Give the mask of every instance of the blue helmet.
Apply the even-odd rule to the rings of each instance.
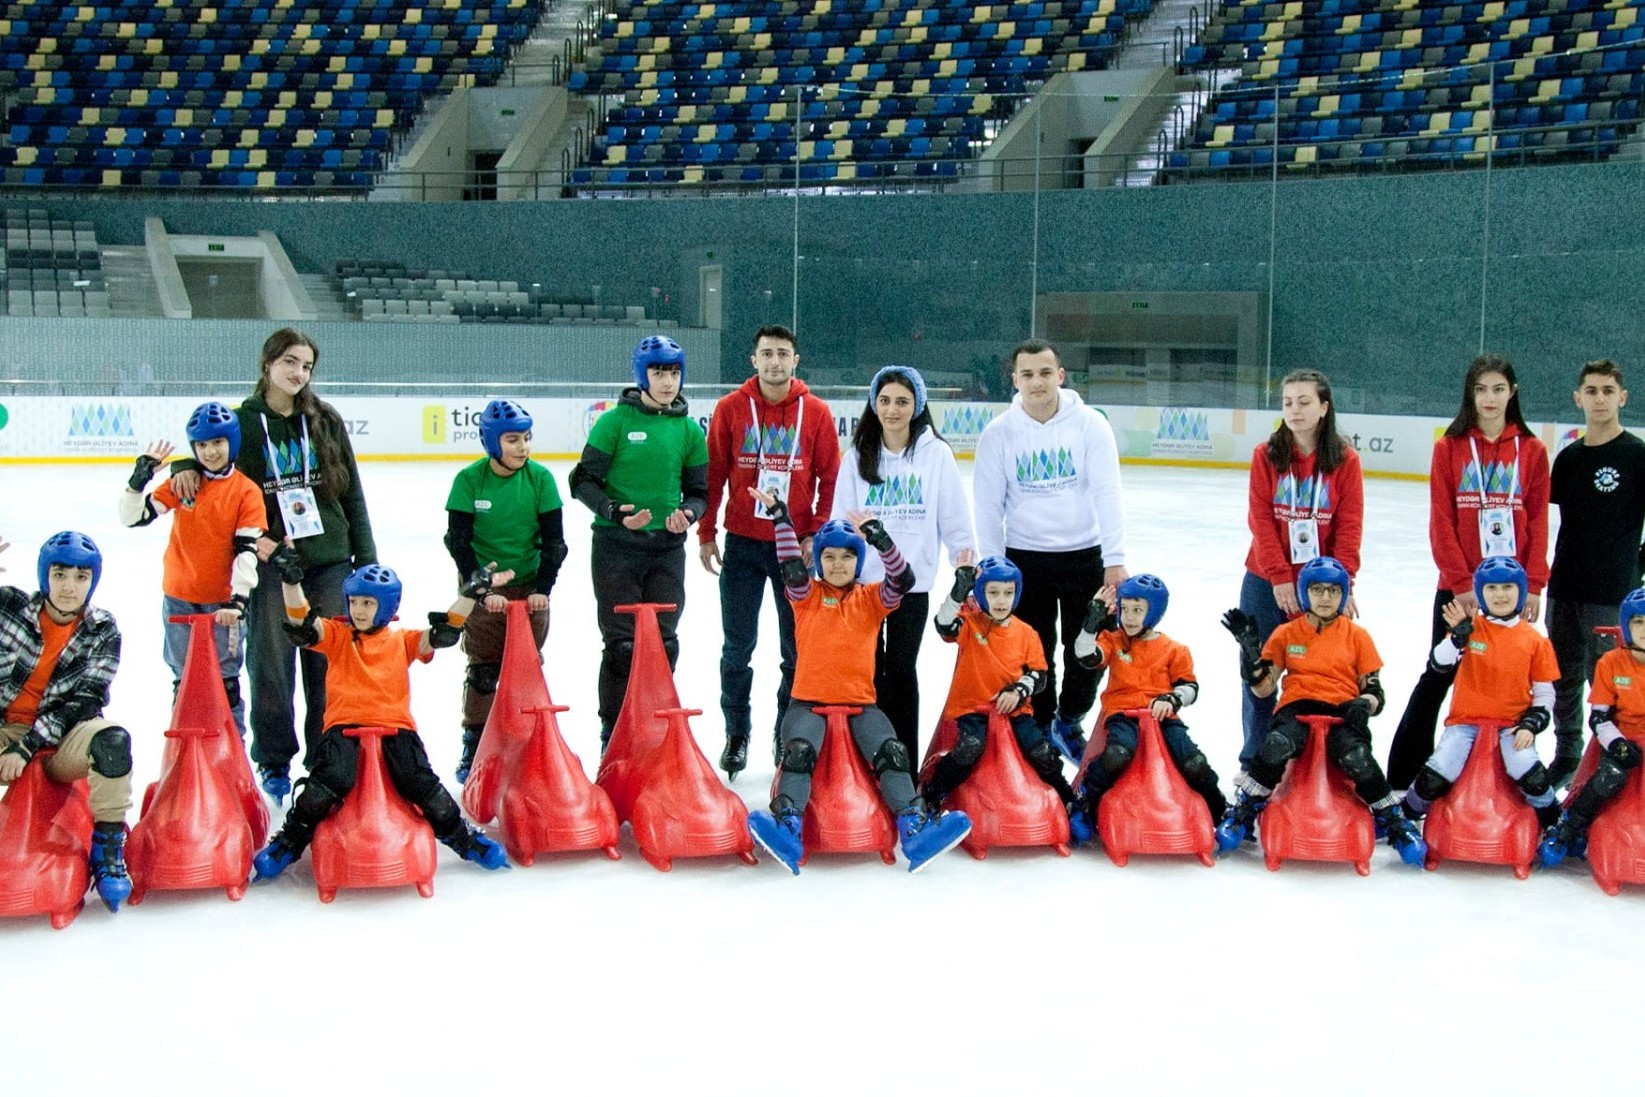
[[[228,459],[231,465],[236,461],[241,445],[241,429],[237,416],[225,405],[216,401],[208,401],[195,408],[187,421],[186,435],[191,445],[219,438],[226,438],[229,450]]]
[[[75,568],[89,568],[93,576],[87,597],[94,593],[100,579],[102,562],[102,556],[99,549],[89,536],[75,531],[64,531],[52,535],[42,544],[38,557],[37,571],[39,586],[42,591],[47,591],[50,568],[54,565]]]
[[[855,577],[860,579],[867,549],[866,542],[851,523],[838,519],[825,522],[815,534],[813,540],[814,567],[817,578],[822,578],[821,561],[822,551],[827,548],[848,548],[856,554],[856,566]]]
[[[1141,574],[1127,578],[1119,584],[1116,592],[1118,600],[1140,599],[1148,603],[1143,622],[1143,631],[1154,628],[1163,617],[1169,602],[1169,590],[1160,578],[1151,574]]]
[[[1019,568],[1010,560],[1003,556],[989,556],[978,562],[976,577],[973,588],[973,594],[978,605],[987,613],[988,607],[985,595],[986,585],[991,582],[1009,582],[1014,584],[1012,607],[1013,612],[1020,603],[1023,585],[1023,577]]]
[[[500,439],[503,434],[512,432],[529,433],[533,428],[533,419],[519,403],[505,399],[496,399],[488,403],[480,418],[479,431],[485,453],[493,460],[501,460]]]
[[[1307,591],[1308,586],[1314,583],[1324,583],[1338,586],[1342,593],[1342,601],[1345,605],[1351,593],[1351,579],[1345,567],[1335,558],[1328,556],[1320,556],[1303,565],[1299,572],[1296,585],[1300,605],[1305,612],[1312,609]]]
[[[1629,626],[1632,619],[1639,616],[1645,616],[1645,587],[1641,587],[1628,594],[1620,603],[1619,622],[1621,633],[1620,637],[1622,645],[1626,647],[1633,647]]]
[[[637,344],[632,353],[632,364],[636,385],[643,391],[649,391],[648,368],[661,367],[676,369],[680,372],[682,387],[685,379],[686,365],[685,352],[674,339],[664,336],[648,336]]]
[[[1475,570],[1473,584],[1475,598],[1481,612],[1489,613],[1484,600],[1483,589],[1485,585],[1497,583],[1514,583],[1518,590],[1518,597],[1511,616],[1519,613],[1525,604],[1528,590],[1528,578],[1525,569],[1515,558],[1507,556],[1486,557]]]
[[[372,623],[374,629],[382,627],[392,620],[398,610],[403,591],[402,582],[393,570],[379,564],[368,564],[352,572],[343,583],[343,593],[345,597],[369,597],[377,599],[378,607]]]

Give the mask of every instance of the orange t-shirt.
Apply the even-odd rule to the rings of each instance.
[[[1446,726],[1475,723],[1480,720],[1501,720],[1511,724],[1530,706],[1532,682],[1554,682],[1560,677],[1557,659],[1549,639],[1527,623],[1504,625],[1478,613],[1474,619],[1474,628],[1459,661]]]
[[[966,608],[959,613],[960,632],[952,641],[959,649],[950,689],[942,715],[945,720],[973,713],[981,705],[990,704],[998,693],[1020,679],[1026,671],[1047,669],[1043,646],[1036,632],[1015,616],[1009,616],[1004,623],[997,623],[981,610]],[[1020,711],[1028,704],[1027,699],[1012,712]]]
[[[409,666],[416,661],[428,662],[432,654],[420,654],[422,631],[388,627],[369,635],[357,632],[340,619],[325,620],[320,642],[311,647],[327,657],[325,726],[364,725],[416,730],[410,707]]]
[[[1613,650],[1605,653],[1597,662],[1589,700],[1590,705],[1611,708],[1613,721],[1627,738],[1645,746],[1645,665],[1636,660],[1629,650]]]
[[[1280,703],[1311,700],[1337,705],[1344,704],[1360,695],[1359,678],[1381,669],[1383,664],[1368,632],[1341,614],[1318,631],[1305,614],[1283,623],[1271,635],[1262,652],[1263,657],[1274,664],[1274,673],[1282,673]]]
[[[162,587],[167,596],[195,604],[217,604],[229,601],[235,552],[234,539],[237,530],[262,530],[267,519],[260,489],[247,477],[237,470],[221,481],[201,477],[200,488],[192,506],[184,506],[179,501],[169,479],[154,490],[152,498],[172,512],[174,522],[164,557]]]
[[[1102,696],[1100,723],[1115,713],[1149,706],[1154,698],[1169,692],[1175,683],[1183,681],[1196,682],[1191,654],[1185,645],[1157,632],[1151,637],[1126,640],[1121,632],[1110,630],[1098,634],[1097,642],[1109,679]]]
[[[5,723],[32,727],[45,691],[61,655],[80,619],[79,615],[66,624],[57,624],[43,607],[39,614],[39,624],[42,635],[42,650],[38,662],[5,712]]]
[[[878,582],[858,583],[845,592],[819,580],[813,580],[806,598],[791,604],[794,611],[797,661],[791,694],[794,699],[822,703],[864,705],[876,703],[874,683],[875,653],[880,624],[892,611],[881,602]]]

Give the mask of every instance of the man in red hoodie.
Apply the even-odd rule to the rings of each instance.
[[[708,511],[698,525],[700,560],[707,571],[720,576],[720,601],[724,639],[720,668],[726,744],[719,763],[731,779],[745,767],[751,728],[750,702],[753,674],[750,663],[758,638],[759,608],[768,584],[778,616],[782,659],[774,727],[780,727],[790,696],[796,657],[793,614],[783,594],[773,520],[748,489],[756,488],[776,495],[786,506],[810,567],[812,535],[830,513],[840,456],[839,434],[830,407],[794,375],[799,359],[794,333],[783,325],[769,324],[755,332],[750,360],[756,375],[717,403],[708,429]],[[715,537],[722,495],[725,500],[725,548],[723,557]]]

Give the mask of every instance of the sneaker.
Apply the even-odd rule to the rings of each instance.
[[[1235,802],[1230,806],[1216,828],[1216,841],[1219,854],[1230,852],[1255,836],[1255,820],[1267,803],[1266,797],[1257,799],[1241,788],[1237,794]]]
[[[292,789],[288,768],[283,766],[278,768],[259,764],[256,771],[259,784],[264,794],[274,801],[276,806],[282,805],[286,797],[290,796]]]
[[[929,862],[955,846],[971,832],[972,824],[965,812],[955,811],[927,814],[912,807],[898,815],[896,820],[901,848],[909,863],[909,873],[916,873],[922,870]]]
[[[1428,848],[1416,824],[1406,815],[1400,806],[1391,805],[1374,813],[1374,817],[1390,846],[1395,849],[1406,864],[1419,867],[1424,865]]]
[[[1585,838],[1579,825],[1567,811],[1551,826],[1538,846],[1537,852],[1541,864],[1546,868],[1558,867],[1568,856],[1580,856],[1585,853]]]
[[[120,904],[130,896],[132,887],[128,871],[123,858],[123,851],[126,835],[124,823],[97,823],[92,833],[89,863],[92,883],[100,898],[112,913],[118,911]]]
[[[1070,720],[1058,715],[1045,733],[1065,759],[1077,767],[1081,764],[1087,745],[1087,739],[1078,719]]]
[[[800,863],[804,856],[804,850],[801,829],[801,815],[789,814],[774,816],[770,811],[756,810],[749,814],[749,829],[752,837],[759,845],[788,868],[793,875],[800,875]]]
[[[511,867],[504,849],[483,832],[466,825],[445,843],[465,860],[476,864],[489,871],[506,870]]]
[[[726,773],[728,781],[733,781],[738,773],[745,769],[747,764],[747,757],[750,735],[746,732],[733,732],[727,734],[725,746],[720,757],[720,768]]]
[[[292,846],[282,831],[267,846],[254,857],[253,864],[254,875],[253,882],[273,879],[282,873],[301,856],[302,849]]]

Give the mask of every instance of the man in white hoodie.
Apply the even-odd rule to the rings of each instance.
[[[1017,615],[1040,635],[1049,669],[1047,687],[1033,698],[1035,718],[1069,758],[1078,761],[1086,746],[1081,721],[1094,703],[1099,672],[1081,667],[1072,651],[1087,607],[1099,588],[1127,579],[1117,442],[1107,419],[1063,386],[1066,376],[1055,348],[1044,340],[1030,339],[1019,344],[1011,354],[1012,381],[1017,393],[1010,408],[984,428],[975,453],[974,498],[980,556],[1005,555],[1023,572],[1023,592]],[[1059,618],[1064,655],[1058,684]]]

